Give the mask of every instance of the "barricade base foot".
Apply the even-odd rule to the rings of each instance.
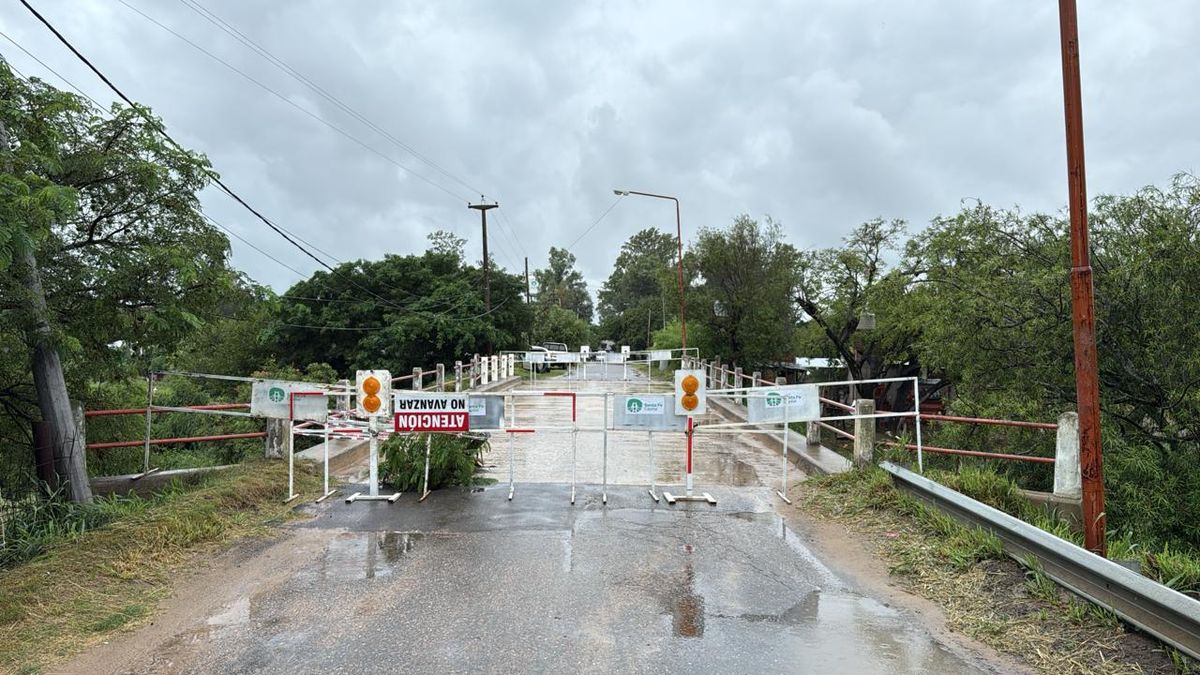
[[[571,504],[574,505],[576,500],[576,491],[574,486],[572,486],[570,501]]]
[[[150,468],[148,470],[138,474],[133,475],[130,479],[131,481],[135,481],[162,470],[159,468]]]
[[[339,492],[338,490],[331,490],[322,496],[315,500],[315,503],[320,503]]]
[[[386,501],[389,503],[394,503],[398,500],[402,493],[398,492],[390,495],[364,495],[361,493],[354,493],[346,499],[346,503],[352,503],[358,501]]]
[[[652,489],[648,489],[648,494],[656,503],[660,502],[660,498],[656,492]]]
[[[296,494],[293,494],[283,501],[284,504],[289,503],[296,499],[300,496],[298,493],[294,493]]]
[[[666,500],[668,504],[674,504],[678,501],[693,502],[706,502],[711,505],[716,505],[717,500],[708,493],[702,493],[699,495],[674,495],[664,491],[663,496]]]
[[[512,500],[515,492],[515,487],[510,486],[510,488],[507,499],[510,501]]]
[[[419,503],[424,501],[431,493],[430,491],[425,491],[422,495],[418,500]]]
[[[777,490],[776,493],[784,502],[788,504],[792,504],[792,501],[779,490]]]

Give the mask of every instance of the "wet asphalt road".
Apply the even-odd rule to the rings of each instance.
[[[405,494],[397,504],[332,502],[305,507],[315,517],[297,526],[331,535],[323,551],[285,582],[235,600],[215,615],[196,618],[197,627],[140,672],[341,673],[390,672],[667,672],[760,673],[764,672],[931,673],[989,672],[981,660],[941,644],[911,616],[855,591],[812,553],[776,512],[774,490],[711,470],[700,484],[718,499],[718,505],[654,503],[637,481],[608,487],[608,505],[601,504],[599,485],[582,486],[574,506],[554,464],[540,469],[538,460],[556,452],[554,443],[544,439],[529,446],[515,498],[510,503],[506,484],[470,491],[440,491],[422,503]],[[766,446],[738,445],[723,437],[729,447],[711,452],[745,456],[747,466],[772,467]],[[611,441],[618,462],[638,458],[637,442]],[[578,382],[586,389],[607,385]]]

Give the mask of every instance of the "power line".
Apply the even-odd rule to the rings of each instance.
[[[624,195],[619,195],[602,214],[577,237],[566,249],[569,252],[593,229],[609,214],[624,197]]]
[[[185,6],[260,56],[290,77],[304,85],[351,116],[446,177],[475,193],[484,193],[418,151],[319,85],[229,23],[197,0],[178,0]],[[506,237],[528,258],[528,253],[521,242],[506,214],[501,213],[506,229]],[[513,262],[513,257],[520,258],[505,242],[505,254],[510,257],[509,262]]]
[[[385,330],[393,326],[360,327],[356,326],[349,327],[345,326],[295,324],[280,321],[280,325],[297,328],[320,330],[349,331],[361,332]],[[490,309],[475,315],[464,317],[454,317],[446,320],[456,322],[474,320],[494,313],[506,304],[510,298],[506,299],[494,307]],[[433,314],[429,319],[445,319],[448,312]]]
[[[164,128],[126,95],[43,16],[25,0],[19,1],[65,46],[115,93],[140,116],[160,135],[178,151],[187,155],[193,154],[186,150],[166,132]],[[212,181],[223,191],[290,244],[333,274],[339,272],[299,243],[285,230],[274,223],[244,200],[240,195],[227,185],[212,170],[204,169]],[[350,284],[392,307],[404,310],[408,309],[360,285],[352,279],[347,278]],[[81,92],[76,86],[70,85],[91,101],[96,102]]]
[[[457,200],[463,199],[462,194],[457,194],[440,184],[417,172],[363,141],[349,132],[307,109],[216,55],[135,7],[124,0],[117,1],[149,21],[230,70],[274,96],[286,104],[334,131],[366,150]]]
[[[338,98],[246,35],[196,0],[179,0],[187,7],[261,56],[276,67],[317,93],[350,115],[438,172],[474,193],[482,192],[401,140]]]

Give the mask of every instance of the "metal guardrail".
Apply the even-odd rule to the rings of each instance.
[[[1031,557],[1039,561],[1045,574],[1056,582],[1087,600],[1113,611],[1121,618],[1194,658],[1200,658],[1200,602],[1018,519],[890,462],[879,465],[891,475],[897,487],[966,524],[990,531],[1002,541],[1006,553],[1022,563]]]

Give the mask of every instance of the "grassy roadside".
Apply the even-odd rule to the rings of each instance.
[[[157,602],[170,594],[172,578],[204,552],[211,552],[244,537],[265,535],[271,527],[291,517],[291,506],[281,503],[286,491],[286,464],[259,460],[205,478],[195,485],[174,489],[159,499],[144,501],[116,516],[105,526],[52,543],[42,555],[22,565],[0,571],[0,672],[35,673],[108,637],[114,631],[150,620]],[[299,493],[318,491],[317,478],[301,470],[297,473]]]
[[[992,535],[962,526],[948,516],[928,508],[893,488],[889,475],[878,468],[810,479],[801,486],[797,507],[811,515],[837,522],[863,536],[888,564],[892,576],[906,589],[943,607],[949,628],[1015,657],[1039,671],[1049,673],[1196,673],[1195,664],[1147,637],[1126,631],[1114,615],[1065,593],[1036,569],[1026,570],[1004,556],[999,541]]]

